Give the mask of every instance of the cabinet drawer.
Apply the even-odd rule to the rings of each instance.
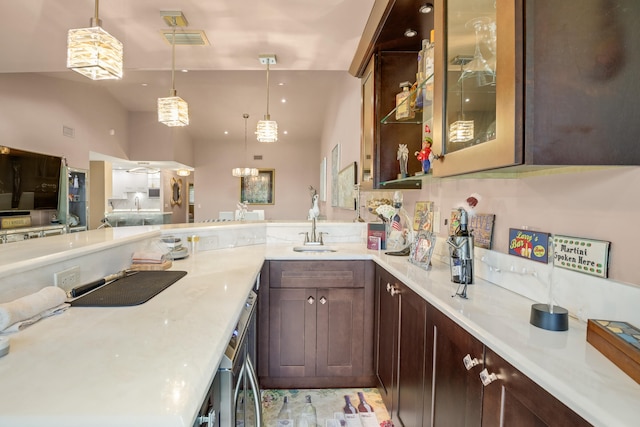
[[[365,263],[368,261],[270,261],[270,287],[287,288],[355,288],[364,287],[365,273]]]

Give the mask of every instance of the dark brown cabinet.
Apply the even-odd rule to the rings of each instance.
[[[432,345],[433,350],[427,356],[427,383],[431,385],[429,401],[425,403],[425,426],[456,426],[465,427],[480,426],[482,419],[482,407],[483,387],[478,375],[482,368],[484,345],[438,310],[432,309],[429,313],[429,327],[428,338]],[[463,360],[467,355],[471,361],[475,360],[478,364],[466,369]]]
[[[482,427],[518,425],[520,427],[556,426],[566,426],[579,427],[591,425],[562,403],[487,347],[485,355],[485,365],[488,375],[495,374],[495,379],[484,387]]]
[[[373,265],[371,261],[270,261],[269,266],[269,291],[263,289],[261,296],[268,293],[268,297],[262,298],[260,318],[263,336],[259,338],[261,351],[259,374],[262,386],[276,388],[301,388],[371,386],[373,382]]]
[[[378,389],[395,425],[409,427],[483,427],[506,426],[532,427],[553,426],[590,426],[586,421],[541,387],[512,366],[450,318],[430,304],[383,268],[378,265],[375,280],[375,369]]]
[[[427,302],[379,266],[376,275],[376,359],[376,373],[378,381],[378,388],[395,425],[409,427],[422,425],[423,409],[425,398],[425,359],[427,352]]]

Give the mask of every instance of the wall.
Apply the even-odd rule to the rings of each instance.
[[[193,165],[193,145],[186,127],[169,127],[158,122],[156,112],[129,112],[129,119],[128,135],[130,143],[129,159],[140,161],[163,161],[172,160],[187,165]]]
[[[259,143],[253,138],[247,139],[247,154],[245,155],[244,134],[239,137],[222,138],[208,141],[195,142],[195,165],[196,171],[194,179],[195,222],[211,219],[217,219],[220,211],[235,211],[240,200],[240,178],[231,176],[232,167],[252,167],[275,170],[275,203],[271,205],[250,205],[248,209],[265,209],[265,219],[306,219],[311,203],[308,186],[319,187],[319,146],[320,136],[315,140],[304,141],[292,140],[291,137],[281,138],[276,143],[270,144]],[[254,155],[261,155],[263,160],[253,160]]]
[[[126,111],[101,87],[91,83],[79,82],[33,74],[0,74],[0,126],[1,144],[26,150],[66,157],[70,167],[89,169],[89,151],[97,151],[114,157],[125,158],[128,148],[127,130],[128,120]],[[63,135],[63,125],[73,129],[74,137],[68,137]],[[114,135],[109,134],[112,129]]]

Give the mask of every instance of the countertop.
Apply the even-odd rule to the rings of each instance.
[[[468,287],[468,300],[450,297],[456,291],[450,280],[448,266],[436,263],[429,272],[412,265],[403,257],[386,256],[383,252],[367,250],[364,243],[335,244],[336,252],[314,253],[293,252],[291,244],[264,244],[200,252],[183,260],[174,261],[172,269],[189,271],[186,276],[143,305],[118,308],[89,308],[73,307],[61,315],[48,318],[12,336],[10,354],[0,359],[0,376],[4,390],[0,405],[0,425],[13,427],[42,425],[71,427],[76,426],[142,426],[167,427],[190,426],[211,381],[246,297],[265,259],[319,259],[329,260],[372,259],[397,277],[520,370],[594,425],[612,427],[637,425],[640,412],[640,387],[586,341],[586,323],[571,318],[568,332],[551,332],[533,327],[528,323],[531,300],[482,280]]]

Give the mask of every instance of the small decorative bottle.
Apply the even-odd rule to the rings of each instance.
[[[294,421],[291,409],[290,409],[288,400],[288,396],[285,396],[283,404],[277,416],[277,427],[294,427]]]
[[[395,116],[396,120],[407,120],[415,118],[415,113],[410,105],[410,101],[411,91],[410,93],[411,82],[406,81],[399,84],[402,91],[396,95],[396,111]]]

